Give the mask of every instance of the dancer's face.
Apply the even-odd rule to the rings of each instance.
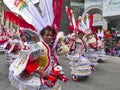
[[[78,35],[80,39],[82,39],[84,35],[84,33],[79,33]]]
[[[49,45],[52,43],[53,39],[53,35],[52,31],[46,30],[45,31],[45,32],[43,36],[42,37],[45,42]]]

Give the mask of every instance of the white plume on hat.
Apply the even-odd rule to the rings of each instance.
[[[81,16],[78,17],[80,18],[78,18],[80,22],[79,23],[79,24],[85,31],[87,28],[87,27],[84,22]]]
[[[97,35],[97,37],[99,37],[103,38],[104,36],[104,31],[102,30],[98,30]]]
[[[82,31],[82,32],[86,34],[90,34],[91,33],[90,22],[89,18],[89,14],[86,14],[85,23],[83,20],[81,16],[80,15],[78,19],[79,23],[78,29]]]
[[[86,14],[86,26],[88,30],[90,26],[90,22],[89,24],[90,21],[89,18],[89,14]]]

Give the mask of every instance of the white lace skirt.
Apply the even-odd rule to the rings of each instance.
[[[60,85],[59,81],[57,81],[54,87],[50,88],[40,89],[31,89],[33,88],[29,89],[25,87],[21,87],[20,85],[19,90],[61,90],[61,83]]]
[[[13,76],[12,73],[10,76],[9,74],[9,79],[11,83],[11,85],[12,85],[20,90],[61,90],[61,85],[58,79],[57,81],[53,87],[51,88],[50,88],[46,86],[42,86],[41,82],[42,83],[41,81],[40,83],[40,78],[35,76],[30,77],[30,79],[26,80],[20,79],[20,77]]]
[[[95,51],[90,52],[92,51],[90,51],[86,53],[85,56],[86,57],[87,57],[91,64],[92,65],[96,66],[97,65],[98,57],[98,56]]]
[[[97,51],[96,53],[98,56],[98,60],[100,60],[100,59],[104,61],[108,58],[107,57],[105,54],[105,51]]]

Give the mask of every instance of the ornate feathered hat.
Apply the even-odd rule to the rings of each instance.
[[[102,39],[104,36],[104,30],[102,29],[98,29],[97,32],[97,38],[101,37]]]
[[[91,19],[93,19],[93,15],[91,13],[90,17],[89,14],[86,14],[85,23],[83,20],[81,16],[80,15],[76,21],[75,20],[74,15],[72,9],[68,7],[66,7],[66,12],[67,12],[70,23],[69,27],[68,25],[69,28],[67,29],[70,29],[77,34],[79,32],[85,33],[86,34],[90,34],[91,32],[91,28],[93,20]]]
[[[5,14],[5,18],[8,19],[8,17],[10,21],[13,21],[16,19],[15,23],[16,22],[20,27],[26,28],[26,26],[28,26],[27,29],[30,30],[35,30],[37,34],[35,35],[39,35],[40,31],[44,28],[48,26],[50,26],[56,30],[57,33],[60,27],[60,23],[62,15],[62,10],[63,0],[41,0],[37,1],[37,7],[36,4],[35,0],[3,0],[6,6],[13,12],[17,14],[18,14],[17,16],[14,14],[13,13],[11,14],[11,12],[7,12],[7,14]],[[18,18],[19,14],[22,18],[23,19],[19,18],[18,20]],[[11,20],[12,19],[8,16],[10,15],[13,19]],[[13,18],[13,16],[12,15],[13,15],[17,18]],[[40,36],[38,37],[41,39],[43,39]],[[24,20],[24,24],[23,22]]]
[[[58,30],[60,27],[60,22],[62,15],[62,10],[63,0],[41,0],[37,1],[38,5],[38,7],[36,7],[35,2],[36,4],[35,0],[3,0],[6,6],[13,12],[21,16],[26,22],[34,27],[38,34],[43,28],[45,28],[47,26],[51,26],[56,30]],[[6,18],[8,18],[7,15]],[[40,7],[40,11],[39,9]]]

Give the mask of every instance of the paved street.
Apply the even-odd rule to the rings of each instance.
[[[64,68],[64,70],[69,78],[70,80],[66,83],[62,83],[62,90],[120,90],[120,58],[116,57],[112,57],[108,56],[108,60],[107,61],[103,63],[99,63],[96,68],[97,70],[91,74],[89,78],[86,80],[81,80],[78,82],[76,82],[76,83],[71,80],[70,70],[68,62],[70,61],[64,56],[62,57],[60,57],[60,62]],[[5,63],[4,59],[5,61],[4,54],[1,54],[0,57],[1,62],[0,65],[0,90],[17,90],[17,89],[11,86],[9,81],[8,78],[8,66],[6,62]]]

